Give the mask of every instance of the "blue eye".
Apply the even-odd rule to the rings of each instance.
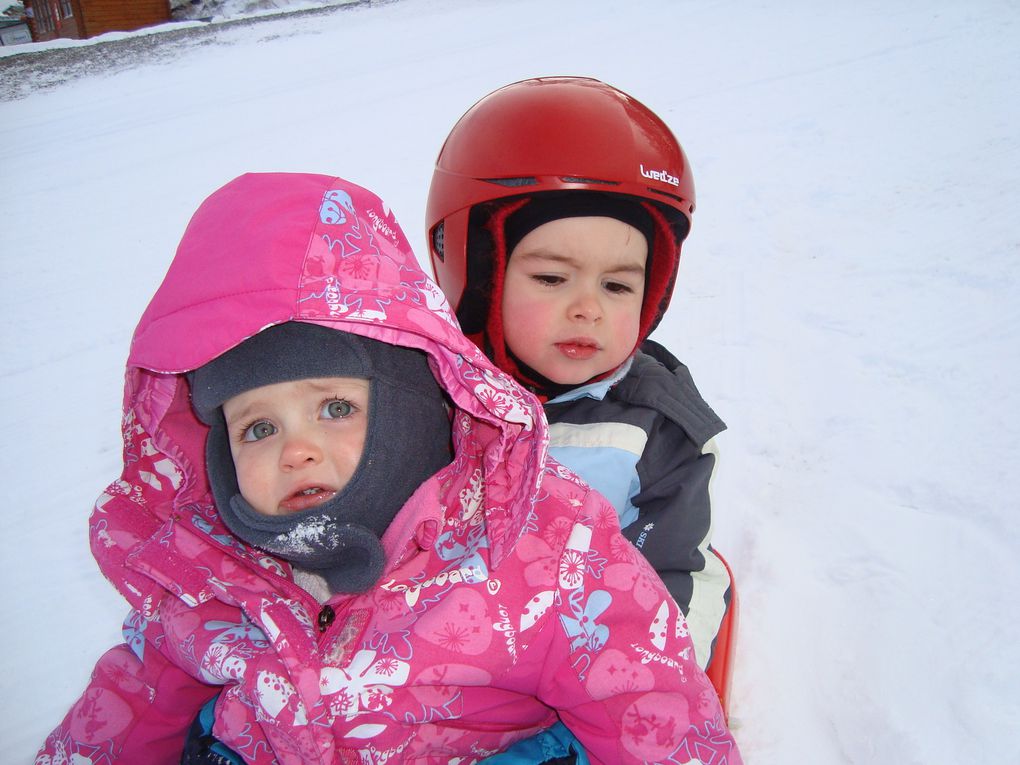
[[[261,440],[277,433],[277,427],[270,422],[265,420],[260,420],[246,427],[242,433],[242,441],[251,442]]]
[[[353,413],[354,408],[350,402],[342,399],[331,399],[323,404],[321,412],[321,416],[328,419],[341,419],[349,416]]]

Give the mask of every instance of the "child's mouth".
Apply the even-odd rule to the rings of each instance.
[[[280,508],[288,512],[297,512],[315,507],[331,499],[338,492],[334,490],[318,486],[310,486],[295,492],[279,503]]]
[[[592,358],[599,350],[598,344],[592,341],[578,339],[555,343],[555,345],[560,352],[569,359],[578,360],[586,360]]]

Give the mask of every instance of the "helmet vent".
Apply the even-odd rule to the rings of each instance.
[[[521,187],[535,185],[537,184],[537,179],[533,177],[515,177],[513,178],[493,178],[483,179],[484,181],[495,184],[507,187]]]
[[[647,187],[647,191],[654,193],[660,196],[665,197],[685,205],[687,204],[686,200],[677,195],[658,189]]]
[[[432,235],[432,240],[433,252],[440,262],[445,262],[444,241],[445,237],[444,224],[442,220],[433,230]]]
[[[571,176],[561,176],[560,180],[566,183],[597,184],[608,186],[616,186],[620,184],[615,181],[583,177]]]

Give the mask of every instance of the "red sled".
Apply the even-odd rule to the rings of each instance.
[[[731,582],[731,598],[729,607],[722,621],[717,636],[711,661],[706,669],[706,673],[718,695],[726,721],[729,722],[729,699],[733,670],[737,628],[738,624],[738,597],[734,578],[729,565],[719,553],[715,551],[725,567]]]

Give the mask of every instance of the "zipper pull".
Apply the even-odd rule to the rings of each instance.
[[[317,618],[317,623],[320,633],[324,633],[334,621],[336,617],[336,613],[332,607],[328,605],[324,605],[320,611]]]

